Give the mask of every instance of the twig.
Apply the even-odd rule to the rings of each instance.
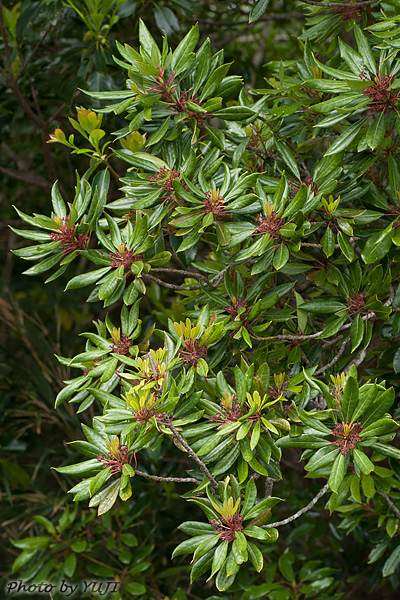
[[[6,30],[3,17],[3,4],[2,0],[0,0],[0,31],[3,39],[4,47],[4,52],[6,60],[8,67],[11,71],[12,73],[12,60],[10,51],[8,41]]]
[[[182,286],[166,282],[156,277],[149,274],[143,274],[142,277],[144,279],[148,279],[165,287],[176,290],[181,291],[188,291],[197,290],[201,289],[201,286]]]
[[[320,249],[322,248],[322,244],[312,243],[301,242],[301,247],[319,248]],[[335,244],[335,249],[339,249],[340,248],[339,244]]]
[[[216,288],[222,280],[224,277],[226,271],[228,270],[229,266],[226,266],[222,271],[209,281],[210,285],[214,288]]]
[[[153,475],[140,471],[136,469],[135,472],[137,475],[153,480],[161,482],[175,482],[190,483],[194,483],[199,484],[199,481],[193,478],[189,478],[169,477],[164,477]]]
[[[264,498],[267,498],[272,496],[272,492],[274,484],[274,483],[279,480],[270,477],[266,477],[265,481],[264,494]]]
[[[358,2],[348,2],[344,3],[328,2],[320,2],[313,0],[301,0],[303,3],[314,6],[318,6],[328,8],[344,8],[364,6],[380,2],[378,0],[365,0]]]
[[[267,21],[284,20],[304,19],[308,16],[303,13],[268,13],[262,17],[257,20],[257,22]],[[248,20],[238,21],[222,21],[218,19],[214,20],[199,20],[197,21],[201,24],[217,26],[219,27],[224,26],[233,27],[243,25],[248,25]],[[237,11],[237,9],[234,10]]]
[[[18,79],[23,73],[26,69],[35,54],[47,36],[49,32],[53,29],[54,25],[50,23],[47,28],[42,35],[36,45],[32,51],[30,55],[23,64],[17,76]]]
[[[281,334],[275,336],[263,337],[254,336],[256,340],[263,341],[275,341],[284,340],[297,341],[302,340],[313,339],[321,336],[323,332],[320,331],[315,333],[306,335]]]
[[[160,267],[156,268],[152,268],[151,270],[155,272],[166,272],[181,275],[187,275],[191,277],[201,279],[205,281],[207,283],[209,283],[209,279],[204,275],[201,273],[184,270],[170,268],[164,267]]]
[[[46,189],[51,189],[51,184],[41,177],[36,175],[37,174],[29,173],[13,169],[8,169],[0,166],[0,173],[1,173],[14,179],[20,180],[25,182],[25,183],[34,185]]]
[[[336,363],[340,359],[344,352],[348,341],[347,338],[342,344],[339,350],[334,358],[326,365],[317,370],[314,374],[314,376],[316,376],[320,374],[322,374]]]
[[[171,430],[174,435],[176,439],[183,447],[189,455],[198,465],[210,481],[214,488],[218,489],[218,485],[216,481],[206,466],[188,444],[187,442],[177,430],[166,413],[164,413],[162,422]]]
[[[393,511],[400,520],[400,511],[394,504],[391,500],[386,493],[379,491],[378,492],[385,500],[389,506]]]
[[[344,373],[347,374],[352,366],[355,366],[356,368],[362,363],[366,356],[366,349],[362,349],[359,353],[344,369]]]
[[[309,368],[312,368],[312,365],[305,353],[303,349],[301,349],[301,356],[303,360],[307,364]]]
[[[329,487],[327,483],[309,503],[304,507],[298,511],[293,515],[281,521],[280,521],[262,526],[264,529],[285,525],[295,520],[305,513],[312,509],[321,497],[327,492]]]

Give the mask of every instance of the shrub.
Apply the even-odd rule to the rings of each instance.
[[[110,309],[91,331],[82,333],[87,345],[77,356],[57,356],[60,363],[81,371],[57,394],[56,407],[67,401],[83,412],[94,406],[92,426],[81,424],[86,440],[70,443],[87,458],[78,464],[54,467],[59,473],[80,478],[70,490],[76,501],[87,502],[102,515],[119,499],[130,500],[138,477],[179,484],[184,490],[181,502],[193,502],[200,510],[179,526],[185,536],[172,556],[192,554],[191,582],[206,574],[221,592],[254,587],[252,598],[342,597],[332,569],[307,563],[297,578],[293,571],[294,556],[289,549],[277,560],[282,574],[292,585],[292,592],[270,581],[259,588],[256,573],[266,573],[265,560],[284,526],[302,516],[328,493],[327,508],[341,517],[339,528],[348,533],[359,527],[368,529],[369,563],[379,561],[379,571],[396,585],[400,553],[396,540],[399,522],[399,450],[393,442],[398,427],[394,388],[400,368],[399,189],[399,100],[397,16],[376,12],[368,2],[347,7],[333,3],[331,12],[320,12],[326,6],[313,3],[309,25],[301,36],[304,48],[303,60],[271,63],[265,89],[245,89],[241,77],[230,74],[221,50],[213,55],[208,38],[198,48],[199,26],[193,26],[172,52],[165,36],[160,49],[143,21],[139,27],[140,49],[118,43],[115,61],[127,75],[126,89],[88,93],[102,105],[96,110],[77,108],[77,119],[70,119],[74,134],[57,129],[49,139],[91,159],[89,169],[78,174],[74,202],[66,204],[56,182],[51,191],[52,213],[30,216],[17,209],[20,218],[35,229],[13,231],[36,243],[15,251],[16,256],[34,263],[25,273],[33,276],[51,271],[46,283],[71,272],[66,291],[89,287],[88,301]],[[272,495],[282,478],[282,460],[290,447],[303,463],[306,477],[319,480],[319,490],[303,509],[293,512],[280,502],[293,503],[288,489],[285,499]],[[172,474],[162,458],[172,445],[184,455]],[[111,133],[106,128],[109,114],[124,115],[124,127]],[[345,19],[348,28],[346,39],[324,43]],[[108,197],[111,176],[120,186],[117,199]],[[158,457],[156,473],[146,466],[151,453]],[[46,545],[41,541],[31,547],[38,552]],[[259,17],[268,3],[258,1]]]

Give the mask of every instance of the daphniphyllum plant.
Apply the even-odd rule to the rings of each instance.
[[[274,545],[283,527],[314,507],[324,494],[329,511],[343,515],[342,529],[349,532],[365,517],[375,524],[370,563],[384,555],[383,576],[393,575],[400,562],[399,546],[389,546],[398,529],[400,513],[399,449],[395,440],[399,416],[394,385],[400,366],[400,103],[398,17],[390,18],[359,2],[344,11],[325,12],[329,4],[309,3],[312,18],[302,37],[304,60],[267,65],[265,89],[244,89],[242,78],[230,74],[222,50],[213,55],[208,38],[198,49],[199,29],[196,24],[173,51],[165,37],[159,49],[144,23],[140,22],[140,48],[117,44],[116,64],[126,71],[126,89],[91,93],[100,109],[77,108],[77,119],[70,119],[75,135],[56,129],[49,139],[91,159],[88,171],[78,174],[74,201],[66,204],[55,182],[48,214],[29,216],[16,209],[30,229],[14,231],[34,243],[14,253],[31,264],[27,276],[50,272],[47,282],[70,272],[66,290],[88,287],[88,300],[113,310],[82,335],[87,343],[79,355],[56,357],[77,373],[57,395],[56,407],[70,401],[81,412],[93,407],[93,426],[81,425],[87,440],[71,442],[87,459],[75,465],[57,466],[57,472],[79,478],[69,493],[104,514],[119,498],[125,502],[134,494],[136,477],[180,484],[183,502],[194,502],[194,519],[179,526],[185,536],[172,555],[193,554],[191,581],[206,574],[221,592],[232,587],[241,568],[263,571],[266,545]],[[302,462],[305,477],[318,480],[319,490],[306,507],[293,514],[290,496],[281,499],[271,493],[282,479],[281,462],[290,447]],[[318,47],[315,31],[338,27],[345,20],[347,37]],[[162,456],[172,449],[183,456],[178,473],[169,474]],[[107,114],[121,115],[123,126],[116,132],[107,131]],[[146,470],[146,456],[158,450],[158,472]],[[118,198],[109,196],[110,176],[118,179]]]

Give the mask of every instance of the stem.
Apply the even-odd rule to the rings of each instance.
[[[193,478],[189,478],[169,477],[164,477],[153,475],[137,470],[135,470],[135,473],[140,476],[142,476],[149,479],[161,482],[171,482],[194,483],[199,484],[199,481]]]
[[[176,290],[181,291],[181,290],[186,291],[196,290],[201,289],[201,286],[181,286],[174,284],[169,283],[149,274],[143,274],[142,277],[143,279],[147,279],[165,287]]]
[[[328,482],[309,503],[304,507],[298,511],[293,515],[281,521],[280,521],[262,526],[264,529],[285,525],[295,520],[305,513],[312,509],[318,501],[328,490]]]
[[[332,360],[332,361],[323,367],[317,370],[314,374],[314,376],[325,373],[325,371],[329,369],[331,367],[340,359],[344,352],[348,341],[347,338],[342,344],[339,350],[336,355]]]
[[[166,413],[163,413],[163,422],[172,432],[175,438],[197,464],[204,473],[211,483],[214,488],[218,490],[218,486],[217,482],[211,474],[206,466],[188,444],[187,442],[177,430]]]
[[[345,8],[360,7],[369,5],[377,2],[380,0],[365,0],[357,2],[335,3],[337,2],[320,2],[313,0],[300,0],[304,3],[313,6],[318,6],[328,8]]]
[[[386,493],[379,491],[377,492],[384,498],[388,505],[393,511],[400,520],[400,510],[396,507],[392,501],[388,496]]]

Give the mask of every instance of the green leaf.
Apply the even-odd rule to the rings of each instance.
[[[315,435],[307,434],[302,434],[294,437],[286,436],[278,439],[275,443],[275,445],[281,448],[288,447],[299,448],[318,449],[331,444],[324,439]]]
[[[383,567],[382,572],[383,577],[387,577],[394,574],[397,570],[400,564],[400,543],[394,550],[386,561]]]
[[[115,502],[117,498],[120,485],[120,481],[119,479],[112,483],[112,484],[108,490],[107,494],[103,500],[99,503],[98,508],[98,516],[104,514],[111,509]]]
[[[72,289],[76,289],[81,288],[94,283],[100,279],[104,275],[109,272],[111,267],[105,267],[103,268],[92,271],[73,277],[67,284],[64,290]]]
[[[363,61],[361,57],[354,49],[349,46],[339,38],[339,45],[340,53],[343,59],[354,73],[358,75],[362,71],[364,66]]]
[[[58,188],[58,182],[56,181],[52,187],[51,193],[51,197],[53,209],[55,214],[60,217],[66,217],[67,213],[64,201]]]
[[[152,36],[143,21],[139,18],[139,40],[141,45],[156,66],[161,60],[161,54]]]
[[[257,490],[256,485],[253,478],[251,478],[246,485],[244,502],[241,513],[244,517],[250,511],[253,506],[257,496]]]
[[[375,488],[374,481],[371,475],[367,474],[363,474],[361,481],[362,485],[362,488],[364,493],[367,498],[373,498],[375,494]]]
[[[220,129],[214,128],[216,127],[207,126],[206,131],[213,145],[220,149],[220,150],[224,150],[225,148],[225,137],[223,133]]]
[[[328,480],[328,484],[331,490],[335,493],[337,493],[342,482],[344,478],[345,470],[345,456],[340,453],[336,458],[333,464],[331,472]]]
[[[295,576],[292,565],[292,561],[290,560],[290,556],[287,550],[280,555],[278,562],[279,569],[281,573],[286,580],[290,582],[295,582],[296,577]]]
[[[94,470],[99,470],[102,468],[102,464],[96,459],[91,459],[86,461],[72,465],[67,466],[63,467],[57,467],[59,468],[51,467],[55,470],[60,473],[70,475],[81,475],[92,472]]]
[[[384,139],[386,131],[386,127],[385,116],[384,112],[381,112],[378,117],[376,117],[372,124],[367,131],[365,139],[368,146],[373,150],[379,146],[380,146]]]
[[[247,536],[252,537],[269,543],[273,543],[277,540],[279,535],[278,530],[274,528],[270,528],[264,529],[260,527],[256,526],[247,526],[242,532]]]
[[[176,48],[172,55],[171,60],[171,68],[176,74],[180,72],[180,68],[183,63],[186,59],[189,53],[193,51],[197,44],[199,39],[199,28],[197,22],[189,31],[186,35],[181,41]]]
[[[214,548],[210,550],[198,560],[196,562],[193,567],[191,571],[190,578],[191,583],[196,579],[202,575],[211,567],[215,551]]]
[[[364,322],[361,315],[356,315],[352,322],[349,333],[352,344],[351,352],[353,353],[358,347],[362,342],[364,334]]]
[[[41,537],[35,537],[25,538],[17,540],[9,540],[13,546],[24,550],[31,551],[47,547],[50,542],[52,538],[43,536]]]
[[[70,547],[74,552],[79,553],[84,552],[87,547],[87,541],[82,539],[76,539],[71,542]]]
[[[216,578],[215,583],[216,586],[219,591],[225,591],[229,589],[234,581],[236,576],[237,571],[239,567],[234,560],[232,552],[230,552],[227,558],[220,569]],[[235,572],[231,572],[233,567],[234,571]]]
[[[45,517],[41,515],[37,515],[32,518],[37,522],[39,523],[44,527],[45,527],[46,531],[52,535],[56,534],[55,526],[54,525],[50,520]]]
[[[366,264],[374,264],[380,261],[389,251],[391,247],[392,241],[393,232],[390,230],[384,233],[378,232],[374,234],[368,238],[361,256]]]
[[[66,577],[71,578],[76,570],[77,562],[76,554],[74,553],[70,553],[65,560],[63,567],[64,575],[65,573]]]
[[[343,416],[343,420],[347,423],[351,423],[353,414],[358,404],[359,400],[359,389],[357,380],[353,377],[347,376],[344,386],[342,395],[341,404],[341,411]]]
[[[276,138],[275,143],[276,149],[278,154],[282,159],[285,165],[285,167],[289,169],[295,175],[297,179],[300,179],[300,175],[297,163],[297,158],[292,149],[288,147],[288,145]]]
[[[211,572],[209,579],[213,577],[221,568],[224,563],[226,558],[229,545],[228,541],[225,540],[216,547],[212,563]]]
[[[24,551],[20,554],[17,557],[14,561],[12,565],[11,573],[13,574],[20,570],[29,563],[32,558],[36,553],[38,549],[33,549],[35,550],[28,550]]]
[[[366,118],[358,120],[353,124],[349,126],[345,126],[343,133],[337,137],[335,141],[329,147],[324,156],[330,156],[339,152],[340,152],[349,146],[357,136],[366,122]]]
[[[230,64],[223,64],[214,71],[212,73],[204,85],[200,98],[201,102],[212,95],[215,92],[230,68]],[[212,136],[212,131],[216,128],[211,127],[211,134]],[[225,149],[222,146],[221,150]],[[219,147],[216,143],[215,146]],[[211,135],[209,139],[212,139]],[[209,127],[206,128],[208,131]]]
[[[25,275],[36,275],[47,271],[60,261],[62,257],[62,253],[58,253],[38,263],[32,267],[22,273]]]
[[[205,535],[214,532],[213,527],[208,523],[188,521],[181,524],[178,528],[185,533],[192,536]]]
[[[347,236],[345,235],[340,231],[338,233],[338,242],[341,250],[343,254],[347,259],[351,263],[354,259],[354,250]]]
[[[316,313],[321,313],[325,314],[330,313],[334,313],[346,307],[345,305],[339,302],[333,300],[327,299],[319,299],[305,302],[301,305],[301,309],[309,312]]]
[[[365,453],[355,447],[353,450],[354,461],[356,465],[357,465],[361,472],[367,475],[373,471],[374,471],[374,465],[365,454]]]
[[[146,146],[149,147],[157,143],[158,142],[163,139],[167,132],[168,131],[171,119],[170,117],[167,117],[158,128],[150,137],[149,141],[147,142]]]
[[[376,397],[376,401],[365,411],[362,420],[362,424],[364,428],[373,423],[377,421],[390,409],[394,401],[395,393],[393,388],[389,388],[389,389],[382,393]]]
[[[107,467],[102,469],[92,480],[89,487],[89,492],[91,497],[104,485],[111,475],[111,467]]]
[[[308,189],[305,184],[301,184],[298,191],[295,196],[290,202],[289,200],[285,210],[282,216],[285,219],[291,216],[296,214],[298,211],[302,209],[306,202],[307,198],[307,193]]]
[[[223,223],[216,223],[216,230],[218,243],[222,246],[225,246],[229,244],[231,240],[231,234],[227,225]]]
[[[254,449],[257,445],[260,438],[261,430],[261,426],[259,421],[258,420],[254,426],[251,436],[250,445],[251,450],[255,450]]]
[[[394,458],[398,460],[400,460],[400,450],[394,447],[380,442],[377,442],[369,447],[380,454]]]
[[[255,544],[251,542],[248,542],[247,548],[250,561],[257,572],[261,572],[263,568],[264,561],[263,556],[261,552]]]
[[[334,335],[340,330],[347,320],[348,317],[346,313],[346,315],[342,317],[339,317],[333,321],[323,330],[321,338],[325,339]]]
[[[249,15],[249,23],[252,23],[260,18],[265,12],[269,4],[269,0],[255,0],[254,4],[251,9]]]
[[[394,432],[398,429],[399,425],[394,420],[390,418],[385,417],[375,421],[367,426],[363,428],[363,430],[360,434],[360,438],[374,437],[383,435]]]
[[[329,257],[332,255],[335,249],[335,236],[330,227],[327,227],[327,228],[321,240],[322,249],[326,256]]]
[[[331,445],[327,445],[319,449],[310,459],[305,467],[305,470],[310,471],[317,471],[318,469],[322,469],[334,462],[336,458],[340,451],[340,449],[335,446]]]
[[[249,119],[251,117],[257,114],[251,109],[244,106],[232,106],[218,110],[214,114],[214,116],[218,117],[226,121],[240,121]]]
[[[275,252],[273,260],[273,265],[276,270],[280,270],[281,268],[285,266],[289,259],[289,251],[286,245],[284,244],[280,244]]]
[[[359,52],[363,60],[364,64],[372,74],[376,74],[377,72],[376,64],[368,40],[356,23],[354,26],[354,32]]]

